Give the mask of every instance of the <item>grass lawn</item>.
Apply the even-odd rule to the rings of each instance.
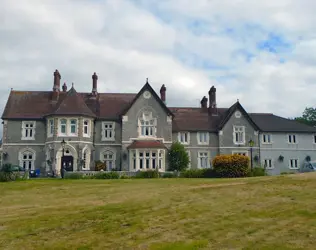
[[[170,249],[315,249],[316,225],[316,173],[307,174],[226,180],[202,179],[144,179],[122,180],[33,180],[11,183],[0,183],[0,249]]]

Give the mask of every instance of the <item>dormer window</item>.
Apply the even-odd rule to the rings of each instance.
[[[139,129],[139,136],[142,137],[156,137],[156,118],[153,118],[151,112],[144,112],[138,121]]]

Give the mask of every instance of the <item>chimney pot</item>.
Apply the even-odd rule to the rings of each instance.
[[[67,92],[67,87],[66,82],[65,82],[62,87],[63,92]]]
[[[201,108],[207,108],[208,97],[207,99],[206,96],[204,96],[201,101]]]

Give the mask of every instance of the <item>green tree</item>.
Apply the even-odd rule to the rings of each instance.
[[[169,151],[168,154],[169,170],[172,171],[179,171],[179,172],[184,170],[188,167],[189,163],[189,158],[188,154],[185,149],[183,145],[179,142],[174,142],[171,146]]]
[[[306,107],[301,117],[297,117],[293,119],[301,123],[312,126],[316,126],[316,108],[310,107]]]

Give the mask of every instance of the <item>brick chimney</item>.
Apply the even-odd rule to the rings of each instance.
[[[98,75],[97,77],[96,72],[94,72],[94,74],[92,76],[93,82],[92,91],[92,95],[95,96],[96,96],[98,92],[97,91],[97,85]]]
[[[208,98],[205,97],[207,96],[204,96],[201,101],[201,108],[207,109],[207,106]]]
[[[165,103],[166,103],[166,88],[164,84],[161,86],[160,93],[161,100]]]
[[[65,82],[62,87],[63,92],[67,92],[67,86]]]
[[[54,75],[54,80],[53,91],[60,91],[60,82],[61,76],[58,70],[56,69],[53,75]]]
[[[52,96],[52,101],[58,101],[60,89],[60,82],[61,76],[58,70],[56,69],[54,73],[53,72],[54,78],[54,82]]]
[[[212,115],[217,115],[217,111],[216,96],[216,89],[213,85],[208,92],[209,96],[209,110]]]

